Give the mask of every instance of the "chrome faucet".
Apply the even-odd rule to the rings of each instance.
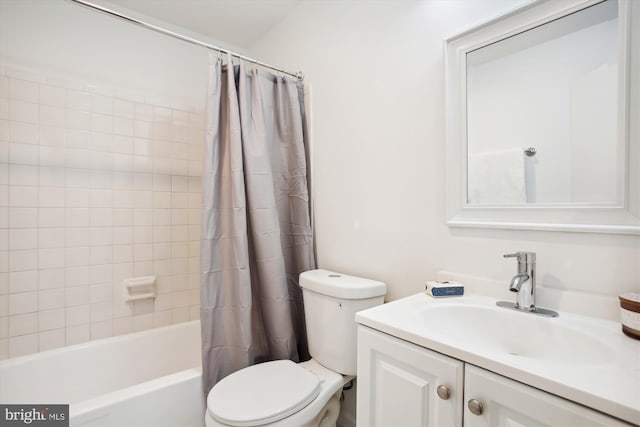
[[[557,312],[545,309],[535,307],[536,283],[536,254],[533,252],[518,252],[511,254],[505,254],[503,258],[517,258],[517,273],[512,279],[509,288],[510,291],[517,293],[516,302],[512,303],[504,301],[500,301],[496,303],[499,306],[546,316],[551,317],[559,316]]]

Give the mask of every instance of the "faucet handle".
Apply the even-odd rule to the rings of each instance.
[[[504,254],[503,257],[506,258],[517,258],[517,261],[520,263],[524,262],[529,263],[535,263],[536,259],[536,253],[534,252],[528,252],[520,251],[522,252],[518,252],[510,254]]]

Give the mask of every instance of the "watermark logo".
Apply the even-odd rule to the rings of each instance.
[[[69,427],[69,405],[32,405],[28,404],[22,405],[17,405],[0,405],[0,427],[30,426],[43,427]]]

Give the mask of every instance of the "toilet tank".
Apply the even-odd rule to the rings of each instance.
[[[382,304],[386,293],[386,285],[381,282],[318,269],[304,272],[300,276],[300,285],[303,289],[304,308],[306,320],[306,328],[308,339],[309,351],[312,358],[327,368],[344,375],[356,375],[357,340],[355,316],[356,312]]]

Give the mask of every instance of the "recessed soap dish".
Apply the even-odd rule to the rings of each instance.
[[[124,279],[125,302],[147,299],[152,299],[156,297],[155,281],[157,277],[153,276],[146,276],[142,277],[137,277]]]
[[[621,316],[622,330],[624,334],[635,339],[640,339],[640,293],[627,293],[619,296]]]

